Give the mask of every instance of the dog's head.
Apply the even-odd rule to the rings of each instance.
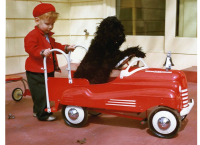
[[[106,41],[112,44],[112,45],[119,46],[117,47],[121,46],[121,45],[125,40],[124,28],[120,21],[114,16],[109,16],[111,17],[108,17],[104,19],[103,20],[97,28],[97,32],[95,33],[96,37],[100,37],[104,39]]]

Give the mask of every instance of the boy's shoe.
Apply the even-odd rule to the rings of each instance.
[[[36,117],[36,113],[33,113],[33,117]]]
[[[51,115],[45,120],[48,121],[52,121],[56,119],[56,117],[52,115]]]

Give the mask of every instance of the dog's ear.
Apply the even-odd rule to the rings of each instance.
[[[98,37],[98,39],[103,39],[101,40],[105,43],[109,43],[114,46],[115,46],[115,48],[119,49],[119,45],[120,47],[121,45],[125,40],[124,28],[120,21],[114,16],[109,16],[111,17],[108,17],[104,19],[103,20],[97,28],[97,30],[95,34],[96,37]]]

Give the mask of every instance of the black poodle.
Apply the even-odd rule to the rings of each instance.
[[[124,28],[120,21],[114,16],[111,16],[104,19],[103,20],[97,28],[94,39],[91,42],[91,44],[88,51],[74,74],[73,78],[86,78],[90,83],[91,84],[99,84],[108,82],[111,73],[120,60],[127,56],[134,56],[143,58],[145,57],[145,53],[141,51],[141,48],[137,46],[138,47],[131,47],[123,51],[118,50],[122,44],[125,40]]]

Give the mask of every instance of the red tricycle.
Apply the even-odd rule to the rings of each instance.
[[[13,100],[18,102],[19,101],[25,96],[28,95],[30,96],[31,95],[30,91],[26,86],[27,82],[28,81],[21,76],[19,75],[6,75],[6,79],[5,77],[6,84],[7,83],[13,82],[20,81],[23,83],[24,89],[24,93],[23,90],[20,88],[15,88],[12,92],[12,98]]]
[[[66,58],[68,62],[68,78],[47,78],[46,56],[44,59],[44,70],[46,87],[47,105],[46,112],[55,112],[62,109],[62,113],[65,123],[72,127],[82,127],[87,121],[88,117],[88,113],[92,115],[98,115],[102,113],[115,115],[129,118],[139,120],[143,123],[148,122],[148,126],[152,133],[159,137],[166,138],[171,138],[176,135],[181,127],[181,121],[185,119],[185,118],[192,108],[194,104],[193,99],[188,99],[188,88],[185,74],[179,70],[172,70],[166,71],[165,69],[153,68],[149,68],[142,58],[137,58],[126,67],[119,71],[119,75],[114,77],[110,77],[109,82],[102,84],[90,84],[87,79],[82,79],[72,78],[70,66],[70,52],[67,56],[62,50],[54,49],[50,51],[57,51],[63,54]],[[136,115],[145,112],[146,117],[142,118]],[[55,106],[51,107],[49,101],[55,102]],[[153,108],[148,114],[147,111],[151,108]],[[135,116],[131,114],[136,114]]]

